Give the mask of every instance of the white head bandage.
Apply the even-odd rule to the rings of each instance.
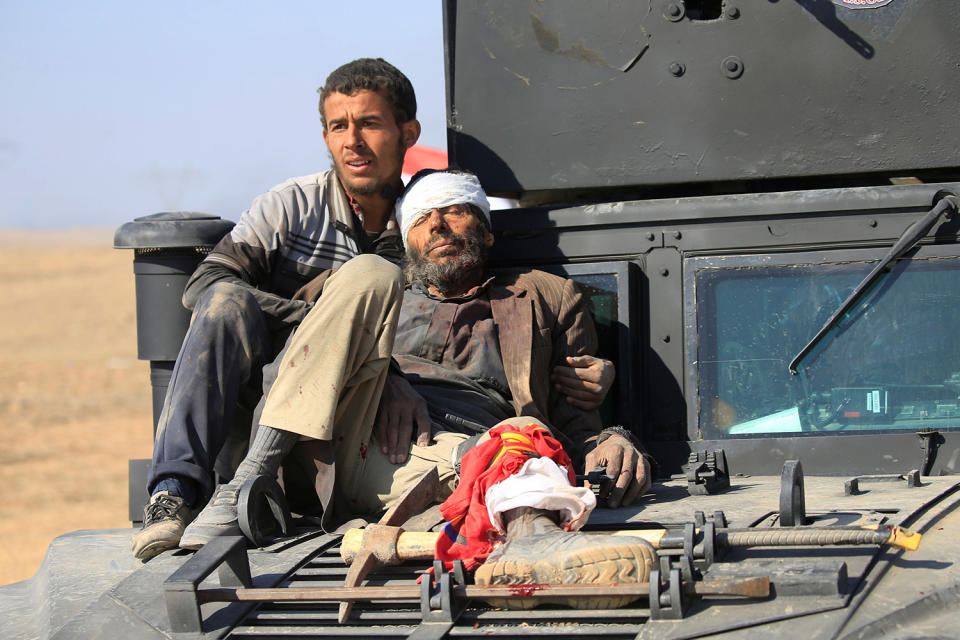
[[[404,245],[407,246],[407,235],[409,230],[417,220],[427,215],[433,210],[457,204],[473,204],[482,210],[488,224],[490,224],[490,207],[489,202],[477,178],[473,175],[457,174],[446,172],[436,172],[421,178],[405,191],[396,203],[396,217],[399,224]]]

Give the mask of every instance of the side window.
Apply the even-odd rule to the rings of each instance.
[[[623,261],[554,266],[544,269],[575,280],[590,306],[598,335],[599,350],[598,355],[612,361],[616,368],[616,378],[612,388],[600,410],[604,425],[620,424],[640,434],[640,408],[637,401],[640,371],[635,345],[639,332],[636,326],[636,312],[631,307],[631,294],[639,269],[635,263]]]
[[[960,429],[960,345],[956,310],[960,304],[960,257],[921,255],[901,262],[825,338],[798,368],[798,375],[790,375],[787,364],[814,335],[873,266],[875,250],[811,255],[787,254],[765,261],[748,256],[692,259],[697,304],[687,310],[695,313],[695,344],[687,342],[694,351],[699,405],[696,417],[701,438],[844,434],[921,429]]]
[[[616,378],[612,388],[600,409],[603,425],[619,424],[638,433],[640,410],[636,403],[639,366],[634,360],[637,351],[633,346],[636,337],[631,333],[634,314],[630,307],[632,283],[640,269],[636,264],[624,261],[565,265],[538,265],[531,267],[574,280],[585,298],[595,323],[598,336],[598,355],[613,362],[616,368]],[[501,269],[498,271],[513,271],[516,269]]]
[[[586,299],[595,323],[598,339],[598,355],[614,362],[619,371],[619,350],[618,281],[616,274],[608,273],[585,273],[583,274],[570,274],[570,278],[577,282],[579,289]],[[615,408],[620,396],[616,383],[600,408],[602,421],[605,425],[616,424]]]

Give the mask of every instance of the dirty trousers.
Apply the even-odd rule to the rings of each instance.
[[[152,461],[147,480],[148,491],[152,493],[154,485],[165,476],[177,476],[192,479],[200,489],[201,504],[212,491],[214,468],[228,438],[242,444],[250,433],[251,416],[262,393],[262,369],[274,359],[287,334],[277,336],[268,329],[267,321],[252,293],[246,287],[231,283],[216,283],[209,287],[199,299],[172,373],[164,403],[158,422]],[[232,473],[232,464],[226,463],[221,473]]]
[[[357,484],[349,495],[356,515],[369,516],[389,507],[400,498],[404,491],[433,467],[437,467],[440,483],[438,492],[434,499],[436,503],[444,502],[458,486],[459,478],[455,470],[457,450],[460,444],[471,437],[467,434],[451,432],[434,433],[433,442],[425,447],[411,444],[407,461],[401,465],[394,464],[374,445],[362,462],[363,472],[357,479]],[[518,416],[498,422],[493,428],[508,425],[519,427],[534,425],[550,432],[550,428],[538,419],[530,416]],[[474,445],[479,445],[490,439],[487,430]]]
[[[166,475],[192,478],[202,490],[201,502],[212,493],[214,466],[225,477],[231,476],[253,426],[258,424],[261,409],[275,379],[281,379],[281,385],[301,381],[308,389],[319,384],[307,370],[303,376],[284,374],[284,366],[292,372],[297,365],[290,348],[303,352],[304,341],[292,347],[297,332],[271,332],[257,301],[247,287],[231,283],[215,283],[201,295],[172,374],[156,434],[152,463],[147,480],[148,492]],[[360,401],[365,392],[371,403],[363,408],[375,415],[402,293],[402,276],[398,268],[378,256],[363,255],[353,258],[328,279],[321,298],[300,325],[309,329],[308,336],[318,331],[335,340],[349,332],[356,317],[363,314],[370,322],[359,329],[357,342],[359,366],[347,379],[357,383],[347,390],[345,409]],[[366,332],[383,325],[377,349],[363,351]],[[349,348],[345,342],[332,349],[315,344],[315,357]],[[241,453],[237,460],[224,460],[225,450]],[[291,431],[296,431],[296,422],[291,422]],[[364,385],[364,377],[374,385]],[[371,425],[374,418],[364,417]],[[363,283],[380,283],[378,287]]]
[[[326,514],[335,481],[337,498],[346,502],[341,508],[353,512],[357,489],[361,487],[367,457],[377,445],[372,440],[372,432],[389,364],[403,292],[403,276],[399,269],[379,257],[363,255],[350,260],[326,281],[322,296],[288,341],[276,372],[276,378],[267,394],[259,424],[300,434],[303,441],[297,448],[316,457],[318,474],[333,471],[334,476],[314,485]]]
[[[443,501],[455,488],[454,451],[469,435],[444,432],[434,434],[434,441],[424,448],[411,443],[407,462],[401,465],[391,463],[374,437],[373,429],[388,368],[403,294],[403,277],[397,268],[373,256],[354,257],[326,282],[321,298],[288,341],[274,381],[268,393],[259,424],[300,434],[302,438],[292,453],[299,471],[307,473],[323,508],[325,529],[354,516],[374,516],[392,504],[409,486],[434,465],[439,470],[441,485],[435,501]],[[542,423],[528,416],[503,421],[512,424]],[[288,496],[296,504],[298,496]]]

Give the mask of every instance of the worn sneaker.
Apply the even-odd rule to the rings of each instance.
[[[142,527],[132,538],[130,545],[136,558],[146,561],[164,551],[177,548],[185,528],[196,515],[196,510],[189,507],[183,498],[165,491],[160,491],[153,495],[144,510],[144,519]]]
[[[210,501],[184,531],[179,543],[180,548],[193,550],[198,549],[215,537],[230,535],[242,535],[239,525],[238,516],[238,505],[239,487],[232,484],[219,485]]]
[[[503,514],[507,532],[507,542],[493,551],[484,564],[475,571],[474,581],[479,585],[595,584],[640,583],[649,581],[650,568],[656,565],[656,552],[648,542],[639,538],[562,531],[548,511],[522,508]],[[511,609],[529,609],[542,604],[557,604],[579,609],[604,609],[624,607],[638,596],[591,596],[579,597],[488,599],[487,603],[497,607]]]

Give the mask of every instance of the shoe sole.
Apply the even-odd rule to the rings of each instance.
[[[198,525],[195,523],[187,527],[179,543],[179,548],[190,550],[197,550],[214,538],[225,536],[243,536],[238,523],[234,523],[229,525]]]
[[[145,562],[166,551],[178,548],[178,541],[173,542],[167,541],[157,541],[145,545],[141,548],[134,550],[134,556],[141,561]]]
[[[185,528],[174,521],[169,520],[152,524],[134,534],[131,540],[131,549],[135,557],[145,562],[165,551],[177,549]]]
[[[569,552],[556,564],[544,561],[505,560],[484,564],[475,571],[475,583],[479,585],[579,584],[643,583],[649,580],[650,569],[656,561],[653,549],[645,541],[638,541],[644,544],[621,544],[606,546],[589,547]],[[490,599],[485,601],[492,606],[514,610],[524,610],[545,604],[556,604],[578,609],[599,609],[624,607],[639,598],[635,596],[593,596],[587,597],[529,598]]]

